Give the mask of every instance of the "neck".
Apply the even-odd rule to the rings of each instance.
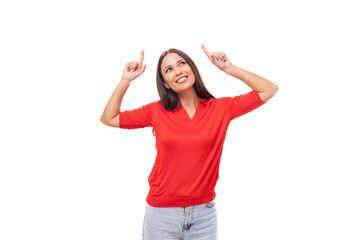
[[[192,89],[186,92],[180,93],[178,95],[182,106],[186,109],[196,109],[197,105],[198,105],[201,98],[197,96],[197,95],[194,88],[190,88]]]

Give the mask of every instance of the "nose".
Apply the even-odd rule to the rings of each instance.
[[[181,75],[181,69],[177,67],[176,66],[174,70],[176,75],[176,76]]]

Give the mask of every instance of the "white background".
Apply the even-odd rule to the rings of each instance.
[[[209,90],[215,97],[234,96],[249,92],[250,88],[242,82],[225,74],[212,65],[202,51],[201,44],[205,44],[210,51],[224,51],[235,65],[258,74],[279,85],[278,93],[263,106],[235,120],[230,124],[222,156],[219,179],[216,188],[220,239],[279,240],[360,239],[360,186],[359,121],[359,28],[360,16],[354,1],[160,1],[2,1],[0,5],[0,78],[1,130],[0,173],[0,239],[68,239],[141,239],[145,200],[149,188],[147,180],[155,159],[155,141],[150,128],[130,130],[107,127],[99,120],[107,102],[119,81],[125,62],[139,59],[141,49],[145,49],[146,72],[132,83],[123,100],[122,110],[133,109],[158,99],[155,81],[155,70],[158,58],[163,51],[173,47],[185,51],[196,63]]]

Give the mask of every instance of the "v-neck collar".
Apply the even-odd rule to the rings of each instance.
[[[186,115],[187,119],[191,121],[195,119],[195,117],[199,114],[198,112],[201,107],[200,105],[202,105],[200,104],[206,105],[209,100],[207,99],[200,99],[199,104],[198,104],[194,114],[192,118],[191,119],[188,113],[182,105],[181,103],[180,106],[180,107]]]

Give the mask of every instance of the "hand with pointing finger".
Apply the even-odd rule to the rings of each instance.
[[[221,52],[213,52],[211,55],[210,53],[203,44],[201,46],[203,50],[211,62],[221,70],[224,71],[229,67],[232,65],[232,64],[228,58],[225,53]]]
[[[127,81],[132,81],[134,80],[138,77],[145,71],[146,65],[145,63],[143,66],[144,54],[144,50],[141,50],[140,62],[132,61],[127,63],[123,71],[122,75],[122,79],[123,79]]]

